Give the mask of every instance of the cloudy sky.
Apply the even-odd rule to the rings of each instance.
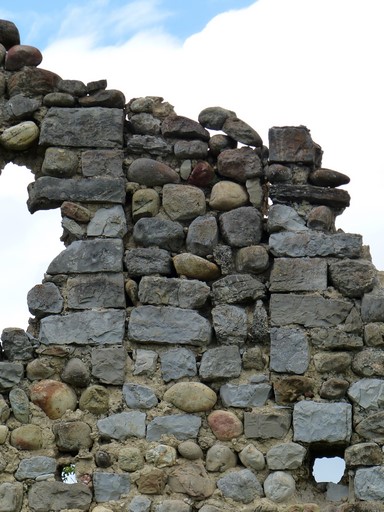
[[[20,30],[22,43],[38,47],[45,57],[41,66],[55,72],[65,79],[79,79],[85,82],[106,78],[109,88],[122,89],[127,99],[147,95],[160,95],[174,105],[177,113],[196,119],[203,108],[218,105],[235,111],[238,116],[255,128],[267,143],[269,126],[306,125],[324,151],[323,166],[345,173],[352,179],[347,188],[352,198],[351,205],[338,220],[337,226],[347,232],[363,234],[365,243],[370,245],[374,263],[380,269],[384,269],[384,245],[382,241],[384,206],[384,159],[379,155],[383,136],[382,121],[384,117],[382,57],[384,38],[382,27],[382,0],[198,0],[93,0],[87,1],[1,0],[0,18],[14,21]],[[61,233],[58,211],[39,212],[30,217],[25,207],[26,185],[33,178],[29,171],[8,167],[0,178],[0,227],[2,235],[0,258],[1,305],[0,310],[0,329],[9,326],[27,327],[26,294],[31,287],[40,282],[49,263],[63,247],[58,240]]]

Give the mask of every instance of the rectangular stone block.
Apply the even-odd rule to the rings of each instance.
[[[72,309],[112,308],[125,308],[125,304],[124,277],[122,273],[111,274],[103,273],[102,274],[82,275],[67,279],[67,299],[68,307]]]
[[[41,343],[46,345],[59,344],[92,345],[115,344],[122,344],[124,336],[125,326],[125,310],[111,310],[102,311],[88,311],[72,313],[64,316],[54,315],[46,317],[41,320],[39,338]]]
[[[51,107],[42,122],[39,145],[48,146],[118,148],[122,148],[123,144],[124,110],[113,108],[92,107],[88,108],[61,108]]]
[[[270,332],[271,337],[270,366],[271,370],[282,373],[287,373],[304,374],[308,367],[310,358],[309,346],[306,335],[304,330],[300,329],[278,328],[272,328]]]
[[[315,258],[301,258],[297,259],[291,258],[275,258],[270,279],[270,291],[275,292],[304,291],[310,291],[325,290],[327,287],[327,263],[325,259]]]
[[[277,184],[270,187],[269,198],[275,203],[283,203],[292,204],[292,203],[305,201],[315,205],[323,205],[336,208],[344,208],[350,205],[350,195],[346,190],[335,188],[306,185]]]
[[[143,304],[162,305],[166,305],[190,309],[194,309],[202,307],[205,303],[210,293],[210,288],[203,282],[196,280],[183,279],[152,276],[144,276],[141,280],[139,286],[139,299]]]
[[[89,150],[81,153],[81,159],[82,173],[84,177],[90,177],[101,176],[103,177],[108,176],[116,178],[124,178],[123,165],[123,151],[119,150]]]
[[[156,417],[148,424],[147,431],[147,441],[159,441],[162,435],[173,435],[179,440],[184,440],[197,437],[201,423],[201,418],[191,414],[174,414],[176,415],[160,416]]]
[[[269,131],[269,158],[271,162],[288,163],[314,163],[316,154],[315,147],[309,131],[305,126],[295,127],[286,126],[288,127],[272,127]]]
[[[291,425],[291,413],[289,408],[277,408],[273,410],[261,408],[256,412],[244,412],[244,433],[246,438],[267,439],[275,438],[276,439],[283,439],[289,430]]]
[[[64,179],[47,176],[42,176],[28,186],[28,191],[29,197],[27,203],[28,208],[31,213],[41,210],[53,209],[59,207],[64,201],[77,202],[100,203],[110,203],[123,204],[125,200],[125,183],[124,179],[103,177],[93,178]]]
[[[211,337],[211,326],[209,321],[193,310],[183,309],[173,307],[139,306],[132,310],[129,322],[128,333],[129,339],[138,343],[151,343],[192,345],[203,346],[209,344]]]
[[[361,311],[362,318],[364,323],[379,322],[384,322],[384,289],[378,289],[364,295],[362,300]]]
[[[339,299],[324,298],[320,296],[314,295],[282,294],[272,294],[270,303],[271,319],[271,325],[276,326],[283,326],[291,324],[298,324],[307,327],[323,327],[336,326],[344,322],[352,308],[353,304],[347,300]]]
[[[307,231],[305,232],[282,232],[274,233],[270,236],[269,241],[270,250],[275,257],[291,257],[295,258],[310,257],[327,257],[356,258],[360,257],[362,248],[362,235],[341,233],[329,234],[313,231]]]

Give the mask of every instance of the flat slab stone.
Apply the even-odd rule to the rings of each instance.
[[[320,442],[336,443],[339,442],[349,442],[352,431],[352,408],[350,404],[344,403],[321,403],[310,401],[302,401],[294,405],[293,418],[294,441],[300,441],[309,443]]]
[[[356,496],[359,499],[367,501],[376,500],[380,501],[384,499],[384,467],[379,466],[368,468],[359,468],[356,472],[354,481],[354,485]]]
[[[69,485],[65,483],[56,481],[37,482],[32,485],[28,494],[28,502],[30,511],[43,512],[58,512],[68,508],[74,508],[85,511],[88,510],[92,500],[92,492],[85,484],[77,483]]]
[[[97,421],[97,426],[101,435],[107,438],[115,439],[121,441],[131,437],[141,438],[145,438],[146,427],[145,423],[146,419],[146,414],[138,411],[132,411],[130,412],[124,412],[111,415]]]
[[[153,274],[158,274],[167,275],[171,274],[172,268],[172,261],[170,253],[167,250],[156,247],[145,247],[143,248],[133,248],[126,251],[124,255],[124,262],[129,275],[132,276],[143,276]]]
[[[384,381],[380,379],[362,379],[353,383],[348,390],[348,396],[356,403],[361,407],[365,409],[372,408],[382,408],[384,404]]]
[[[125,308],[124,278],[123,273],[101,273],[99,274],[83,274],[68,279],[67,284],[67,295],[68,307],[72,309],[112,308]]]
[[[308,367],[310,359],[310,354],[308,341],[304,330],[298,329],[278,328],[272,328],[270,331],[271,340],[270,361],[270,366],[271,370],[282,373],[287,373],[304,374]]]
[[[191,414],[176,414],[178,415],[159,416],[150,422],[147,428],[147,435],[146,437],[147,441],[156,441],[160,440],[161,436],[164,435],[170,436],[171,435],[175,436],[179,440],[185,440],[197,437],[201,424],[201,418]]]
[[[270,291],[275,292],[304,291],[310,291],[325,290],[327,287],[327,260],[318,258],[302,258],[298,259],[292,258],[276,258],[273,265],[270,280],[271,280]]]
[[[24,368],[22,363],[0,361],[0,392],[10,389],[19,383],[23,377],[24,373]]]
[[[214,302],[216,304],[224,304],[222,303],[232,304],[241,303],[253,300],[262,299],[265,295],[265,286],[261,281],[249,274],[231,274],[215,281],[212,285],[212,290]]]
[[[242,408],[263,406],[269,397],[271,390],[271,386],[266,383],[262,383],[258,384],[243,384],[239,385],[231,384],[226,384],[220,387],[220,395],[222,402],[225,407],[238,407]]]
[[[146,304],[172,306],[189,309],[194,309],[202,307],[205,304],[210,292],[210,288],[203,282],[196,280],[192,280],[173,278],[150,276],[144,276],[141,280],[139,286],[139,299],[141,303]]]
[[[271,185],[269,195],[271,199],[274,203],[286,203],[290,204],[304,201],[316,205],[324,205],[336,208],[344,208],[350,206],[350,196],[348,192],[342,189],[338,189],[326,187],[321,187],[310,185],[274,184],[276,185]]]
[[[239,348],[235,346],[222,346],[210,349],[209,349],[203,354],[200,366],[199,373],[202,380],[209,381],[213,381],[223,379],[235,378],[239,376],[241,372],[241,358]]]
[[[246,438],[267,439],[275,438],[276,439],[283,439],[289,430],[291,425],[291,412],[289,408],[279,408],[275,407],[274,409],[265,408],[261,408],[254,412],[244,412],[244,433]]]
[[[120,499],[123,495],[127,495],[129,493],[131,486],[130,478],[129,474],[106,473],[98,472],[93,473],[93,484],[95,501],[98,503],[103,502],[107,502]]]
[[[292,257],[296,258],[309,257],[328,257],[357,258],[360,256],[362,248],[362,239],[361,235],[354,234],[336,233],[330,235],[310,230],[308,231],[299,233],[291,232],[285,232],[273,233],[269,239],[269,244],[272,254],[277,257]]]
[[[82,147],[91,148],[123,148],[123,140],[124,114],[123,109],[97,107],[83,108],[61,108],[51,107],[42,122],[39,145],[50,146]]]
[[[203,346],[209,344],[211,337],[211,326],[209,321],[193,310],[170,307],[149,306],[139,306],[132,311],[129,322],[128,331],[128,336],[130,340],[139,343],[150,343],[173,344],[192,345]]]
[[[59,344],[57,345],[69,344],[84,345],[121,344],[123,340],[125,328],[125,310],[116,310],[112,309],[103,311],[88,311],[73,313],[63,316],[49,316],[41,319],[39,339],[42,344],[46,345]]]

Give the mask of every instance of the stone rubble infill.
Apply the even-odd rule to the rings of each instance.
[[[231,110],[216,105],[202,109],[197,121],[177,114],[171,104],[157,96],[137,97],[126,103],[123,92],[108,88],[105,78],[86,83],[39,68],[42,56],[38,49],[21,43],[16,25],[0,19],[0,169],[10,162],[26,166],[33,172],[27,203],[30,212],[61,207],[64,250],[50,263],[42,281],[29,291],[26,302],[32,316],[27,329],[8,327],[1,334],[0,389],[0,510],[6,512],[32,511],[229,512],[236,509],[257,512],[384,512],[383,467],[384,292],[382,274],[376,271],[360,235],[344,233],[337,228],[337,218],[349,204],[349,193],[342,189],[350,180],[343,172],[322,167],[322,150],[305,126],[272,127],[267,148],[256,130]],[[340,483],[316,483],[312,472],[315,457],[343,457],[347,466]],[[76,483],[68,486],[63,479],[73,468]]]

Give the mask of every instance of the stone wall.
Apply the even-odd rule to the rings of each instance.
[[[29,188],[29,211],[61,207],[64,249],[50,264],[42,282],[28,292],[27,302],[33,317],[27,330],[11,327],[3,330],[0,371],[0,512],[94,511],[99,512],[214,512],[236,510],[255,512],[384,511],[383,419],[384,385],[384,291],[360,235],[335,231],[335,219],[349,204],[349,194],[338,187],[350,181],[344,174],[321,167],[321,150],[305,127],[274,127],[269,131],[269,150],[255,130],[230,111],[216,106],[201,111],[198,122],[175,114],[172,106],[158,97],[135,98],[127,103],[122,92],[107,89],[106,80],[89,83],[63,79],[38,67],[42,57],[38,49],[20,44],[17,28],[10,22],[0,21],[0,158],[2,166],[9,162],[28,165],[36,178]],[[315,457],[343,456],[347,467],[340,484],[316,483],[311,471]],[[77,483],[69,485],[62,474],[74,467]]]

